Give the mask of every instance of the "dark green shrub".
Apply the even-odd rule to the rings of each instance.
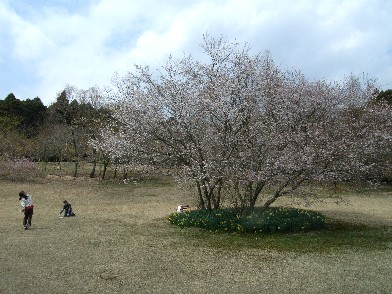
[[[270,208],[262,213],[257,209],[248,215],[237,215],[233,209],[225,209],[213,211],[200,210],[178,213],[174,213],[169,216],[170,223],[180,226],[181,228],[188,227],[198,227],[215,232],[230,232],[253,233],[293,232],[307,231],[320,229],[325,226],[326,218],[320,213],[306,210],[291,208],[284,208],[280,207],[276,208]]]

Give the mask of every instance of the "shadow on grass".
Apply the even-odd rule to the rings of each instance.
[[[251,249],[272,250],[281,252],[312,253],[342,252],[347,250],[354,251],[383,251],[388,249],[392,249],[392,228],[387,226],[383,227],[369,227],[361,225],[336,221],[329,221],[324,229],[316,231],[296,233],[248,234],[231,233],[231,234],[209,232],[198,228],[188,228],[180,229],[181,234],[196,246],[202,246],[228,250],[242,250]]]

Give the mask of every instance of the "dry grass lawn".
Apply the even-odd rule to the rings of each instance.
[[[87,180],[62,180],[43,183],[22,183],[0,182],[0,293],[224,293],[392,293],[392,244],[381,250],[365,250],[346,248],[322,252],[313,251],[305,252],[287,251],[241,246],[226,247],[214,246],[213,238],[230,240],[231,236],[211,234],[207,243],[201,236],[199,230],[194,229],[182,230],[169,224],[165,218],[174,210],[175,206],[189,200],[185,199],[183,192],[171,185],[135,184],[124,185],[116,184],[105,185]],[[376,227],[381,226],[390,233],[392,225],[392,194],[388,192],[375,192],[364,195],[346,194],[347,203],[339,205],[326,201],[321,207],[315,204],[308,208],[319,210],[330,216],[352,222],[368,224]],[[19,211],[18,193],[21,189],[33,195],[35,209],[32,230],[24,231],[22,227],[22,215]],[[63,198],[72,204],[77,217],[72,218],[59,218]]]

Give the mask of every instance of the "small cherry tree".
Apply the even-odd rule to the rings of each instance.
[[[263,55],[251,55],[249,47],[205,36],[202,47],[209,59],[204,62],[196,61],[190,55],[177,60],[170,56],[160,72],[151,72],[148,67],[136,66],[136,72],[114,78],[113,113],[116,120],[116,132],[106,132],[105,140],[97,143],[110,149],[120,145],[135,162],[146,164],[170,164],[180,179],[193,181],[196,186],[200,207],[210,209],[218,209],[222,203],[223,191],[232,190],[234,204],[243,210],[253,209],[262,194],[264,210],[281,196],[293,191],[306,181],[349,179],[363,175],[376,162],[368,159],[374,157],[380,144],[384,144],[389,140],[390,128],[383,120],[390,109],[385,107],[382,112],[375,109],[367,109],[367,101],[372,98],[375,88],[371,81],[362,82],[353,76],[338,83],[329,83],[325,81],[309,81],[299,72],[282,70],[275,65],[268,52]],[[367,120],[375,123],[364,124]]]

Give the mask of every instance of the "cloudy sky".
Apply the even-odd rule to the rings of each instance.
[[[227,39],[249,44],[255,54],[269,50],[275,62],[283,68],[295,68],[301,70],[309,79],[320,79],[337,80],[351,73],[377,79],[380,89],[392,89],[392,1],[386,0],[187,0],[0,0],[0,99],[4,99],[10,92],[20,99],[39,97],[46,106],[54,102],[58,93],[68,84],[84,89],[94,86],[108,85],[115,72],[124,73],[133,69],[133,64],[148,65],[152,68],[159,68],[170,53],[180,58],[185,53],[190,53],[197,58],[201,53],[202,35],[207,32],[212,36],[223,36]]]

